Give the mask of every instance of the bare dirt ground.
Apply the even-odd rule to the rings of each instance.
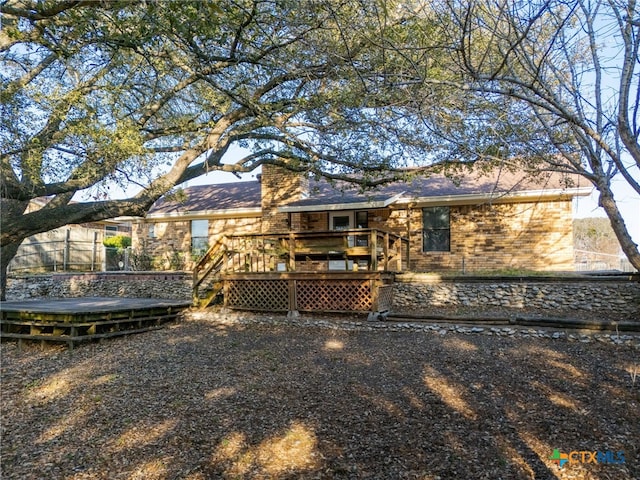
[[[430,332],[356,331],[310,327],[239,325],[203,318],[184,321],[153,332],[81,346],[71,352],[59,347],[17,349],[15,342],[2,344],[1,429],[1,478],[6,479],[299,479],[640,479],[640,353],[634,346],[547,339]],[[550,458],[555,448],[561,453],[596,451],[625,463],[593,464],[591,454],[576,454],[561,468]],[[639,378],[633,383],[634,367]]]

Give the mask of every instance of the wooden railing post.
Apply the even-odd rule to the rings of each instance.
[[[389,233],[385,231],[384,236],[384,245],[383,249],[384,259],[384,271],[388,271],[389,267]]]
[[[370,234],[371,238],[370,244],[371,264],[371,270],[376,272],[378,268],[377,249],[377,230],[373,229]]]
[[[403,243],[402,239],[399,235],[394,241],[394,249],[396,261],[396,271],[401,272],[403,269],[402,265],[403,257]]]
[[[295,234],[291,231],[289,234],[289,260],[288,265],[289,271],[295,271]]]
[[[297,305],[297,283],[295,279],[288,279],[288,296],[289,304],[287,316],[289,318],[297,318],[300,316]]]
[[[199,271],[196,266],[193,271],[192,295],[192,305],[194,306],[198,306],[199,304],[199,296],[198,292],[199,288],[198,277],[198,273]]]

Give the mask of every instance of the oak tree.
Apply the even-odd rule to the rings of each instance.
[[[142,215],[157,199],[175,186],[210,171],[249,172],[266,162],[333,178],[355,178],[366,187],[390,177],[411,154],[425,149],[416,125],[398,126],[403,115],[396,109],[415,84],[404,76],[411,59],[382,48],[389,37],[401,41],[407,34],[406,19],[395,13],[393,1],[357,2],[335,0],[306,2],[283,0],[147,1],[31,0],[5,0],[0,3],[0,134],[1,264],[3,295],[5,290],[7,266],[25,237],[67,224],[95,221],[125,215]],[[114,185],[139,187],[136,193],[125,199],[111,199],[108,190]],[[231,160],[228,153],[236,145],[251,153]],[[31,199],[47,198],[44,208],[28,210]]]
[[[428,20],[425,29],[431,30],[437,25],[439,44],[426,43],[424,49],[440,49],[447,55],[448,77],[435,79],[423,74],[424,93],[415,97],[414,108],[437,136],[441,138],[439,154],[467,161],[483,158],[532,173],[548,170],[580,175],[588,180],[598,192],[599,201],[624,252],[634,267],[640,271],[640,253],[629,232],[619,208],[612,183],[618,177],[640,196],[640,7],[636,0],[535,0],[526,2],[507,0],[457,0],[425,1],[416,3],[415,16]],[[442,109],[433,109],[429,102],[421,103],[434,92],[440,92]]]

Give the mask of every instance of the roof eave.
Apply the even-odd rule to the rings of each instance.
[[[231,218],[260,217],[263,210],[259,207],[250,207],[246,208],[236,208],[217,210],[185,211],[179,211],[156,213],[151,213],[143,217],[138,217],[137,222],[148,221],[159,221],[166,220],[170,221],[200,219],[209,218],[213,219],[220,218]]]
[[[592,192],[592,187],[581,187],[579,188],[532,190],[509,192],[500,192],[472,194],[402,198],[393,205],[397,207],[405,207],[410,204],[413,206],[421,206],[430,205],[434,206],[455,205],[465,205],[488,202],[497,203],[517,203],[537,201],[567,200],[577,196],[587,196]]]
[[[330,211],[347,210],[370,209],[374,209],[385,208],[399,200],[403,194],[401,193],[382,200],[375,201],[353,202],[332,203],[315,205],[287,206],[278,207],[278,211],[281,213],[296,213],[309,212]]]
[[[348,210],[383,208],[390,206],[404,208],[409,204],[417,206],[426,205],[461,205],[479,203],[490,201],[494,203],[511,203],[550,200],[568,199],[577,196],[587,196],[592,192],[592,187],[581,187],[579,188],[551,189],[518,191],[506,193],[502,192],[428,196],[422,197],[403,197],[404,192],[382,201],[331,203],[315,205],[287,206],[278,207],[278,211],[282,213],[293,213]]]

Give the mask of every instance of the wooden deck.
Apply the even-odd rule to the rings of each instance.
[[[195,266],[193,272],[193,304],[205,308],[224,288],[225,304],[230,308],[272,311],[325,311],[336,312],[367,311],[375,313],[387,310],[392,298],[392,289],[387,280],[391,272],[401,272],[407,263],[408,240],[394,233],[375,229],[353,229],[337,231],[311,231],[223,236],[205,253]],[[210,287],[200,289],[208,278]]]
[[[174,320],[181,311],[191,305],[188,301],[162,299],[89,297],[85,298],[45,299],[0,302],[0,338],[48,342],[64,342],[71,348],[78,342],[143,332],[161,327],[164,323]]]

